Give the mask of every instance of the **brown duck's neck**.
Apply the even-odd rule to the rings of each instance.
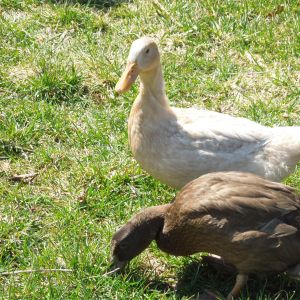
[[[141,84],[140,85],[140,94],[142,99],[145,98],[147,103],[144,104],[153,105],[159,105],[165,107],[169,107],[168,99],[165,92],[165,88],[163,76],[161,66],[159,63],[155,68],[151,69],[151,70],[140,73]]]
[[[132,221],[137,224],[137,225],[141,231],[142,232],[143,232],[152,240],[156,239],[156,238],[163,228],[165,216],[167,210],[170,205],[171,204],[167,204],[165,205],[155,206],[144,209],[141,212],[134,216]]]

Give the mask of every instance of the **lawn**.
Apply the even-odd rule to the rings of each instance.
[[[114,87],[123,69],[131,42],[140,36],[149,35],[159,40],[167,92],[173,106],[205,108],[251,119],[266,125],[300,125],[300,5],[298,0],[284,1],[271,0],[227,1],[205,0],[201,1],[119,0],[64,1],[54,0],[0,0],[0,271],[67,269],[71,272],[55,271],[0,275],[0,299],[188,299],[207,289],[227,294],[234,283],[234,278],[217,274],[212,268],[202,264],[200,255],[184,258],[171,257],[158,250],[155,244],[132,262],[128,270],[121,276],[106,276],[110,259],[110,239],[115,230],[141,208],[170,201],[176,192],[158,182],[141,169],[131,155],[127,137],[127,118],[138,89],[137,85],[127,94],[120,96],[115,94]],[[300,299],[300,287],[285,275],[266,278],[252,278],[240,299]],[[300,170],[286,180],[290,185],[300,188]],[[33,175],[20,177],[23,173]]]

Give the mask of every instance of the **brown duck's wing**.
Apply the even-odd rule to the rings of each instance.
[[[180,223],[194,219],[201,219],[204,215],[209,216],[215,220],[225,220],[221,223],[223,229],[225,222],[231,231],[260,230],[265,227],[269,234],[271,229],[276,230],[280,229],[273,225],[279,220],[279,221],[296,228],[300,228],[300,202],[299,197],[292,188],[282,184],[269,181],[252,174],[235,172],[222,172],[218,173],[213,173],[202,176],[186,185],[176,197],[168,213],[168,219],[173,223]],[[215,226],[216,222],[211,222],[212,226]]]
[[[274,183],[251,174],[233,172],[229,173],[214,173],[203,176],[195,180],[182,189],[170,207],[165,218],[164,234],[179,237],[185,248],[190,248],[185,252],[193,253],[200,251],[207,251],[221,256],[227,261],[235,265],[239,271],[247,272],[268,271],[281,271],[299,262],[300,244],[300,204],[299,197],[293,189],[279,183]]]
[[[216,173],[212,173],[202,176],[186,185],[176,197],[173,206],[184,211],[188,210],[198,211],[202,213],[214,210],[222,212],[235,212],[248,215],[250,210],[254,210],[259,213],[265,214],[283,215],[300,208],[300,200],[294,189],[285,185],[279,183],[268,181],[253,174],[234,172],[220,172]]]

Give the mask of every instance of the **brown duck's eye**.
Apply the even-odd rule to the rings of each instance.
[[[119,245],[119,248],[122,249],[126,249],[128,245],[127,243],[123,243]]]
[[[150,51],[150,49],[147,49],[145,53],[148,54]]]

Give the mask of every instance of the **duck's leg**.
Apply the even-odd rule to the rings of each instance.
[[[235,298],[240,292],[243,287],[246,283],[248,279],[248,275],[244,274],[238,274],[236,278],[236,280],[235,284],[233,288],[227,297],[226,300],[231,300]]]

